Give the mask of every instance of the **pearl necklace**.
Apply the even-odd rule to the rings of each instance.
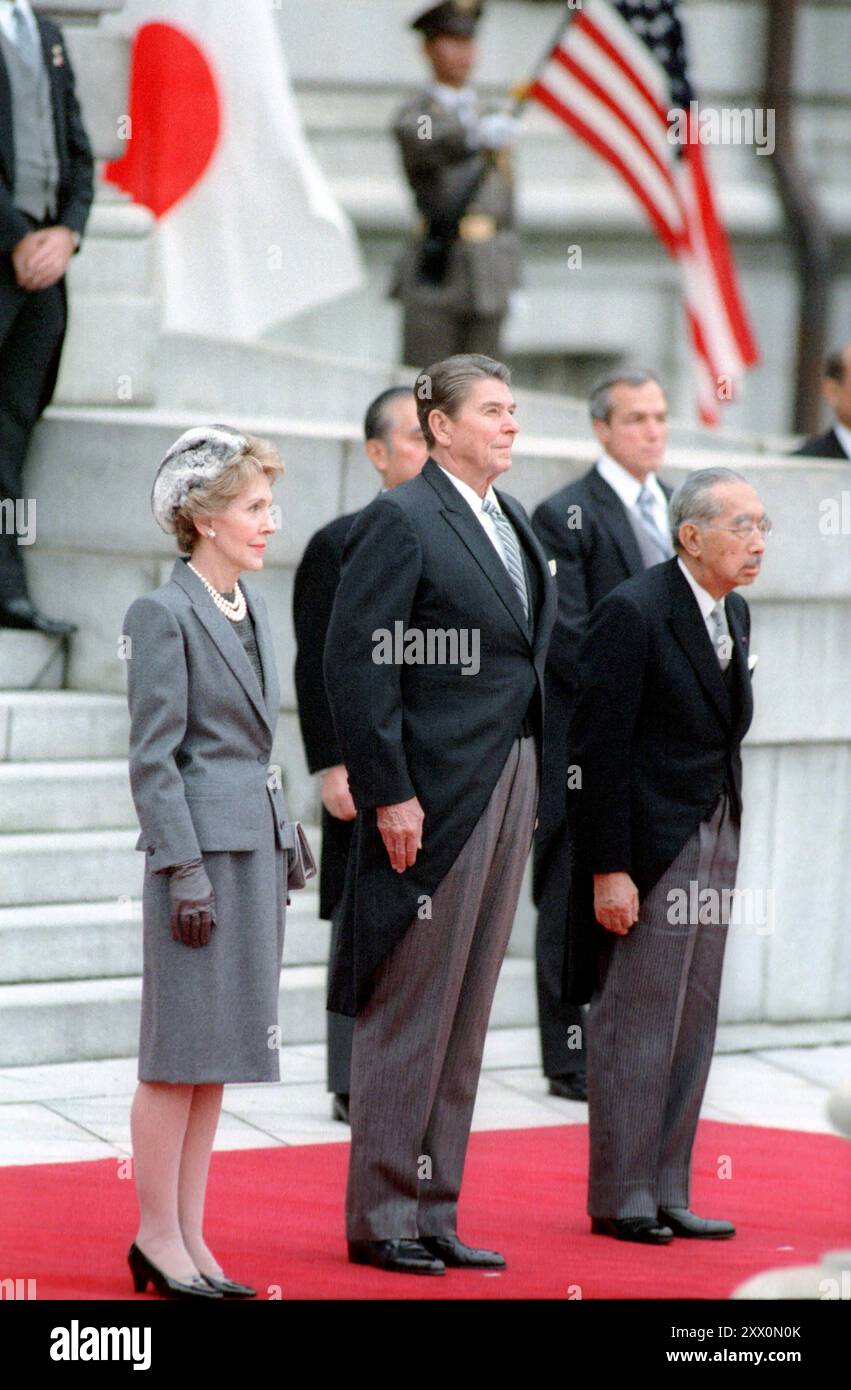
[[[201,580],[220,612],[232,622],[239,622],[245,618],[247,611],[247,603],[237,580],[234,585],[235,597],[233,601],[228,600],[187,560],[187,567]]]

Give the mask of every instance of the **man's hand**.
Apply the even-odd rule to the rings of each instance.
[[[331,816],[342,821],[351,821],[355,819],[357,812],[349,787],[346,766],[341,764],[330,768],[323,775],[321,787],[321,799],[324,806]]]
[[[68,227],[58,226],[30,232],[13,249],[12,258],[18,285],[29,291],[45,290],[56,283],[64,276],[69,262],[75,251],[78,242]]]
[[[422,832],[424,813],[418,799],[414,797],[402,803],[376,808],[377,824],[394,870],[401,874],[415,863],[418,850],[422,847]]]
[[[639,913],[639,894],[636,886],[628,873],[624,872],[594,874],[594,907],[596,919],[606,930],[625,937],[638,919]]]

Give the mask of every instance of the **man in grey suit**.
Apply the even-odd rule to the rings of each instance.
[[[536,816],[546,649],[555,614],[554,582],[522,507],[491,484],[509,469],[517,427],[508,369],[489,357],[453,357],[422,372],[415,387],[422,430],[431,454],[419,476],[376,498],[357,518],[349,535],[326,645],[325,684],[357,812],[339,937],[330,978],[329,1008],[355,1014],[350,1110],[352,1138],[347,1199],[349,1259],[402,1273],[443,1274],[447,1266],[501,1269],[506,1261],[496,1252],[469,1248],[456,1236],[457,1207],[489,1013],[514,916]]]
[[[395,292],[402,301],[404,312],[403,360],[418,367],[463,352],[499,355],[501,330],[511,294],[520,280],[520,245],[515,223],[514,184],[511,152],[520,124],[506,112],[481,103],[469,82],[476,57],[475,35],[484,5],[478,0],[447,0],[420,13],[411,26],[423,36],[423,53],[433,73],[432,84],[405,103],[394,120],[394,132],[421,221],[402,258]]]
[[[591,997],[589,1036],[590,1163],[588,1208],[594,1232],[648,1244],[666,1244],[675,1236],[718,1240],[735,1234],[730,1221],[700,1218],[689,1209],[691,1152],[712,1055],[724,950],[736,877],[742,805],[741,742],[752,719],[748,605],[733,589],[757,579],[770,527],[759,496],[743,478],[729,469],[713,468],[691,474],[670,500],[671,533],[678,555],[623,582],[596,606],[579,652],[579,697],[569,733],[572,755],[581,770],[581,784],[568,792],[575,867],[567,959],[567,992],[577,1002]]]

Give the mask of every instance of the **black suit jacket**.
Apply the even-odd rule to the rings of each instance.
[[[375,499],[356,519],[346,542],[345,560],[326,642],[325,673],[327,691],[358,814],[347,876],[340,937],[329,981],[329,1009],[355,1014],[368,1000],[375,971],[415,919],[423,896],[431,896],[451,867],[483,812],[525,718],[541,745],[545,655],[556,611],[555,583],[522,506],[500,491],[498,500],[515,528],[525,560],[532,615],[529,624],[505,567],[465,499],[432,459],[420,475]],[[373,658],[379,630],[394,632],[397,622],[403,631],[476,631],[479,642],[480,671],[464,676],[460,664],[379,664]],[[425,813],[423,844],[413,868],[395,874],[376,825],[375,807],[404,801],[417,795]]]
[[[346,537],[357,512],[337,518],[319,530],[310,540],[295,574],[293,596],[293,615],[297,646],[294,672],[299,721],[309,771],[314,774],[343,762],[325,686],[323,667],[324,646],[339,581]],[[321,917],[329,919],[343,896],[346,868],[354,824],[332,816],[322,806],[322,843],[319,884]]]
[[[547,706],[538,843],[541,853],[536,855],[535,895],[537,901],[542,884],[538,881],[546,862],[546,848],[553,835],[562,830],[566,815],[566,791],[569,763],[568,728],[577,693],[579,647],[591,613],[596,604],[623,581],[643,571],[645,565],[626,511],[621,499],[595,468],[542,503],[533,513],[532,524],[547,556],[557,561],[558,614],[550,645],[546,671],[546,698]],[[662,484],[667,498],[672,491]]]
[[[594,989],[597,948],[605,936],[593,912],[593,873],[628,871],[643,897],[655,884],[727,788],[734,820],[741,818],[741,742],[752,720],[753,706],[748,668],[749,610],[742,596],[732,593],[724,600],[733,646],[729,684],[724,678],[697,602],[675,558],[625,581],[596,607],[579,652],[580,691],[569,734],[572,757],[581,769],[581,787],[568,791],[575,892],[568,925],[567,997],[583,1003]]]
[[[45,63],[50,83],[59,170],[56,223],[83,235],[94,194],[94,166],[91,148],[83,123],[75,90],[74,75],[60,29],[52,21],[37,17]],[[15,178],[14,121],[8,72],[0,50],[0,257],[5,261],[0,274],[0,340],[4,331],[3,324],[20,296],[8,258],[16,245],[31,229],[31,224],[13,203]],[[42,408],[48,404],[53,394],[61,349],[61,343],[54,356],[41,403]]]
[[[848,458],[834,429],[832,428],[823,434],[807,440],[793,452],[792,456],[808,456],[812,457],[846,459]]]

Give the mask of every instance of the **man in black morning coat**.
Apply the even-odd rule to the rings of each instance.
[[[570,886],[570,854],[566,794],[572,762],[567,733],[576,696],[577,658],[580,642],[595,604],[623,581],[672,555],[666,512],[671,490],[658,480],[667,441],[667,400],[658,379],[645,369],[621,369],[596,382],[588,399],[592,426],[603,451],[592,470],[539,505],[531,521],[547,555],[555,559],[559,604],[546,671],[547,714],[539,825],[534,852],[533,896],[537,907],[536,970],[539,1025],[543,1066],[551,1094],[570,1100],[586,1100],[585,1025],[580,1007],[562,1001],[565,908]]]
[[[502,1255],[464,1246],[456,1236],[457,1205],[491,1002],[514,916],[536,819],[545,658],[556,607],[555,586],[545,557],[520,505],[491,485],[509,466],[517,427],[508,369],[490,358],[474,355],[453,357],[422,372],[415,387],[426,444],[432,452],[420,476],[373,501],[352,527],[326,646],[326,686],[358,815],[348,871],[343,919],[330,979],[329,1008],[358,1014],[353,1043],[347,1229],[350,1259],[396,1271],[441,1275],[447,1266],[503,1268]]]
[[[823,434],[807,439],[794,451],[793,455],[846,460],[851,459],[851,342],[827,356],[822,391],[823,397],[834,413],[834,424]]]
[[[322,775],[322,840],[319,886],[321,918],[332,922],[332,954],[339,927],[339,914],[354,820],[356,815],[326,693],[323,666],[325,640],[339,581],[346,537],[357,512],[340,516],[318,530],[308,543],[294,578],[293,613],[297,650],[294,673],[299,721],[309,772]],[[367,455],[382,478],[382,489],[392,489],[419,472],[427,456],[411,387],[392,387],[380,393],[367,409],[365,420],[365,444]],[[350,1059],[353,1019],[329,1012],[327,1023],[327,1084],[333,1096],[333,1115],[344,1122],[348,1119]]]
[[[731,1222],[699,1217],[690,1210],[691,1152],[713,1051],[723,959],[737,870],[742,803],[741,743],[752,717],[749,608],[734,587],[753,583],[759,572],[770,527],[757,492],[739,475],[721,467],[689,474],[670,501],[671,532],[679,553],[618,586],[596,606],[579,654],[579,696],[568,737],[582,780],[569,791],[575,905],[570,915],[567,988],[574,1001],[591,1000],[588,1035],[589,1127],[589,1211],[594,1232],[649,1244],[666,1244],[674,1237],[721,1239],[735,1234]]]
[[[0,0],[0,499],[22,498],[22,472],[33,427],[51,398],[55,386],[66,323],[65,270],[80,243],[93,197],[93,159],[74,89],[74,78],[60,29],[51,21],[35,16],[27,0]],[[72,625],[52,619],[37,610],[29,598],[19,540],[6,521],[0,531],[0,626],[35,629],[54,634],[73,632]]]

